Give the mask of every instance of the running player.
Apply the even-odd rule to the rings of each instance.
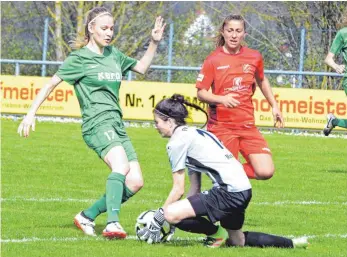
[[[347,11],[342,19],[343,19],[342,23],[338,25],[341,29],[337,33],[335,37],[329,52],[325,59],[325,63],[328,65],[338,73],[340,74],[344,74],[342,85],[344,90],[347,97],[347,68],[346,70],[347,62]],[[327,117],[327,123],[323,131],[326,137],[330,134],[334,127],[338,127],[347,128],[347,119],[339,119],[335,117],[333,113],[329,113]],[[342,54],[344,60],[344,64],[338,64],[334,61],[335,55]]]
[[[274,166],[269,146],[255,125],[254,112],[252,98],[257,84],[272,108],[272,112],[275,122],[275,126],[282,127],[284,126],[283,118],[274,97],[268,80],[264,75],[264,71],[262,55],[258,51],[242,46],[242,42],[246,34],[246,26],[245,21],[241,15],[230,15],[225,18],[220,28],[216,43],[217,48],[205,60],[197,80],[196,86],[198,90],[197,95],[200,100],[209,104],[209,108],[208,112],[209,116],[207,130],[215,134],[237,159],[239,151],[247,161],[242,165],[248,177],[252,179],[268,179],[272,177],[274,173]]]
[[[228,238],[228,243],[232,246],[255,246],[262,247],[267,246],[289,248],[307,246],[307,238],[292,239],[256,232],[242,232],[246,209],[252,197],[251,185],[240,162],[222,145],[215,135],[204,130],[186,126],[185,120],[189,114],[185,105],[193,107],[206,113],[201,107],[186,101],[182,95],[175,94],[170,98],[161,100],[154,109],[154,118],[157,129],[161,136],[170,138],[166,148],[171,166],[173,181],[173,186],[164,204],[163,208],[159,208],[150,222],[138,232],[139,239],[152,243],[160,242],[160,230],[165,220],[183,230],[195,233],[203,233],[215,238],[220,236],[219,240],[210,241],[205,243],[211,247],[220,247]],[[186,199],[180,200],[184,194],[185,186],[185,170],[186,166],[191,181],[197,178],[196,174],[204,173],[211,179],[213,186],[210,190],[192,195]],[[218,221],[222,224],[220,228],[212,224]],[[195,181],[191,185],[197,185],[200,183]]]
[[[82,129],[83,138],[87,145],[96,152],[99,157],[107,164],[111,171],[106,183],[106,193],[89,208],[77,214],[74,219],[74,223],[87,235],[95,236],[94,220],[99,214],[107,212],[107,223],[102,235],[109,238],[123,238],[128,236],[118,221],[121,207],[121,203],[126,201],[142,188],[143,180],[141,171],[134,148],[126,133],[122,119],[122,112],[119,102],[119,90],[122,77],[130,70],[143,74],[147,71],[156,51],[158,44],[162,37],[165,26],[160,16],[156,18],[155,25],[151,35],[151,41],[145,54],[140,61],[127,56],[114,47],[110,45],[114,31],[114,19],[110,12],[104,7],[95,7],[89,12],[85,28],[85,40],[80,43],[77,39],[75,43],[82,48],[72,52],[49,82],[40,91],[27,114],[18,128],[18,133],[28,138],[30,129],[35,130],[35,115],[39,107],[49,95],[63,80],[74,86],[75,91],[80,105],[83,120]]]

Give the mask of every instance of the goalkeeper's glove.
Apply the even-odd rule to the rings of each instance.
[[[162,242],[169,242],[173,236],[175,232],[176,227],[174,225],[170,225],[170,229],[168,234],[167,234],[162,238]]]
[[[140,240],[145,241],[149,244],[155,243],[159,243],[161,240],[160,236],[161,230],[162,227],[165,221],[163,208],[159,208],[154,214],[153,218],[148,222],[147,221],[146,227],[143,228],[139,230],[138,235],[140,239]]]

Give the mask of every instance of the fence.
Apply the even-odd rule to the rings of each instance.
[[[248,45],[261,51],[264,57],[266,66],[276,68],[274,69],[266,69],[265,73],[269,75],[272,84],[279,85],[285,85],[298,88],[309,87],[314,84],[316,88],[328,88],[328,84],[322,77],[326,76],[330,78],[330,89],[339,89],[340,80],[333,79],[342,76],[336,73],[326,72],[304,71],[304,68],[311,65],[305,64],[306,57],[314,52],[317,60],[314,69],[322,70],[326,69],[323,60],[327,51],[322,48],[316,48],[315,46],[320,43],[308,41],[307,36],[309,33],[310,37],[323,37],[328,36],[331,42],[333,30],[324,31],[314,30],[307,31],[304,27],[297,29],[289,29],[296,47],[291,47],[286,43],[282,43],[288,41],[277,39],[273,41],[282,42],[280,47],[274,52],[269,50],[269,48],[256,38],[257,33],[261,33],[264,39],[270,38],[279,31],[268,30],[264,31],[248,31]],[[213,50],[213,46],[212,42],[208,41],[204,35],[197,33],[193,35],[190,44],[178,45],[182,40],[178,38],[183,32],[178,31],[175,40],[175,28],[173,22],[169,26],[169,34],[167,46],[158,50],[159,54],[158,58],[160,63],[166,63],[163,65],[151,65],[152,73],[145,79],[150,80],[173,82],[194,82],[196,78],[196,74],[200,69],[200,65],[207,54],[201,55],[200,52],[208,53]],[[40,65],[41,76],[46,76],[53,73],[56,68],[52,69],[48,72],[47,66],[52,65],[54,66],[61,65],[62,62],[52,61],[47,61],[47,55],[49,47],[49,19],[45,18],[44,23],[42,46],[42,60],[31,60],[1,59],[0,64],[6,64],[15,65],[14,74],[17,75],[21,74],[21,65]],[[137,75],[133,73],[129,72],[127,80],[138,80]],[[198,53],[198,57],[192,61],[189,56]],[[314,79],[307,76],[314,76]]]
[[[15,65],[15,74],[16,76],[20,75],[20,64],[25,64],[42,65],[42,76],[45,76],[46,65],[60,65],[64,62],[53,61],[49,61],[27,60],[18,60],[4,59],[0,59],[0,63],[13,64]],[[300,71],[295,71],[273,70],[265,70],[265,74],[276,75],[288,75],[311,76],[322,76],[339,77],[343,77],[343,75],[337,73],[325,72]],[[156,70],[167,70],[167,82],[170,82],[171,72],[172,70],[179,71],[199,71],[202,67],[189,67],[171,66],[151,65],[150,68]],[[127,80],[130,81],[132,80],[132,72],[129,72],[128,75]]]

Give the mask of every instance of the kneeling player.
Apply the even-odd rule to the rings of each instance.
[[[244,223],[245,211],[252,197],[251,185],[240,162],[236,160],[233,156],[219,141],[213,134],[203,130],[186,126],[185,118],[189,115],[185,104],[207,113],[198,106],[185,101],[183,96],[174,94],[171,98],[160,101],[154,109],[154,119],[158,132],[164,137],[169,137],[170,141],[167,145],[167,150],[172,170],[173,180],[173,187],[163,207],[158,209],[150,223],[138,232],[138,236],[149,243],[155,243],[160,241],[160,229],[165,220],[183,230],[198,233],[203,233],[217,240],[207,240],[206,245],[213,247],[220,247],[228,238],[228,243],[232,246],[269,246],[290,248],[307,245],[307,238],[293,240],[281,237],[255,232],[247,232],[243,233],[241,229]],[[184,193],[185,177],[185,170],[186,166],[190,172],[190,178],[194,178],[194,174],[205,173],[211,179],[214,186],[210,190],[190,196],[186,199],[180,200]],[[217,227],[212,223],[220,221],[221,227]],[[208,220],[202,216],[208,216]]]

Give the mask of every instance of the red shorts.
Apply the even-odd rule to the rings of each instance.
[[[270,154],[271,156],[271,151],[267,143],[262,135],[259,131],[256,126],[237,128],[227,128],[213,125],[209,125],[207,129],[218,137],[218,138],[223,144],[234,156],[237,160],[239,151],[248,162],[248,155],[253,154]]]

